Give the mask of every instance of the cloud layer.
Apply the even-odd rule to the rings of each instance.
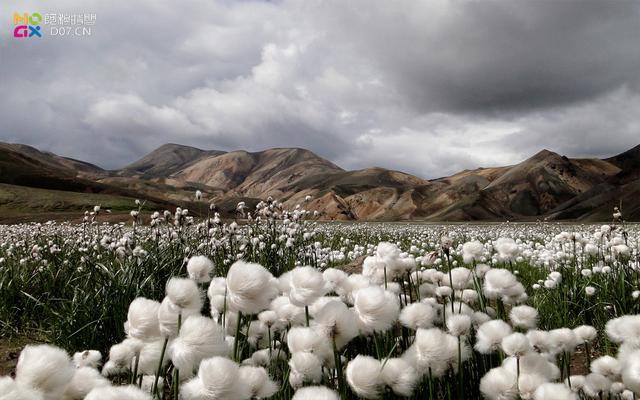
[[[39,2],[22,2],[19,10],[2,3],[0,13],[9,22],[13,12],[95,13],[98,17],[91,36],[18,40],[10,37],[11,24],[0,25],[7,33],[0,38],[0,84],[6,94],[0,100],[0,140],[25,143],[111,168],[123,166],[163,143],[172,142],[225,150],[296,146],[308,148],[348,169],[375,166],[404,170],[423,177],[438,177],[461,169],[517,162],[545,147],[571,156],[605,156],[640,144],[640,47],[636,46],[640,23],[640,3],[633,1],[574,0],[535,2],[523,0],[449,0],[387,1],[381,0],[277,1],[185,0],[178,3],[169,0],[99,1],[62,0],[45,7]]]

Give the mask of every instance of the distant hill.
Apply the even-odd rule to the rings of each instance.
[[[308,195],[313,199],[304,208],[319,211],[320,219],[359,220],[491,221],[512,220],[564,220],[603,221],[610,220],[613,207],[621,204],[626,218],[640,220],[640,145],[616,156],[605,159],[572,159],[545,149],[516,165],[462,171],[451,176],[428,180],[398,171],[379,168],[347,171],[308,150],[297,148],[275,148],[258,152],[206,150],[175,144],[163,145],[135,162],[118,170],[106,171],[94,165],[44,152],[28,146],[0,143],[0,182],[14,185],[77,192],[99,193],[132,198],[143,198],[169,208],[179,205],[203,207],[193,203],[193,193],[198,189],[204,193],[206,202],[213,201],[221,208],[231,213],[236,202],[241,200],[254,204],[270,196],[280,200],[290,207],[303,203]]]
[[[126,166],[119,171],[120,175],[138,175],[144,178],[149,178],[166,177],[182,169],[204,157],[224,154],[224,152],[215,150],[207,151],[201,150],[193,147],[174,144],[165,144],[145,156],[139,160],[131,164]]]

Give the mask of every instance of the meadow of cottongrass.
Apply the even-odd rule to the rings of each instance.
[[[241,202],[237,209],[243,223],[222,220],[215,214],[203,220],[193,220],[186,209],[144,216],[139,203],[132,213],[133,224],[102,224],[99,206],[79,225],[56,223],[2,226],[0,232],[0,329],[3,337],[21,337],[41,344],[24,347],[19,359],[15,378],[0,378],[0,400],[182,399],[400,399],[635,399],[640,390],[639,227],[625,224],[617,210],[610,225],[513,224],[447,225],[364,223],[318,223],[307,220],[311,214],[302,207],[287,211],[271,199],[250,212]]]

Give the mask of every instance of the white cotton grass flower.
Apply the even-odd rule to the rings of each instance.
[[[97,369],[88,366],[84,366],[76,369],[73,377],[66,387],[63,399],[68,400],[83,400],[92,389],[99,387],[111,386],[110,381],[103,377]]]
[[[256,314],[268,308],[270,301],[277,296],[277,290],[272,281],[272,275],[260,264],[237,261],[230,267],[227,277],[227,283],[228,291],[227,296],[230,309],[241,312],[245,314]]]
[[[221,315],[224,313],[227,306],[226,303],[226,296],[222,295],[214,295],[209,297],[210,313],[211,317],[217,322],[220,321]]]
[[[380,242],[377,247],[375,254],[364,259],[362,266],[362,274],[367,277],[373,282],[380,285],[388,283],[401,276],[404,276],[414,270],[416,266],[414,257],[408,257],[402,253],[396,244],[385,242]]]
[[[175,305],[167,295],[161,303],[157,314],[161,336],[167,338],[175,338],[178,334],[178,325],[179,319],[183,321],[193,315],[200,315],[200,308],[196,305],[192,308],[181,308]]]
[[[509,318],[514,327],[525,329],[535,329],[537,325],[538,319],[538,312],[535,308],[528,306],[524,305],[520,305],[512,308],[509,314]]]
[[[284,295],[288,295],[291,289],[291,278],[292,276],[291,272],[293,271],[287,271],[283,273],[277,278],[276,277],[277,282],[278,292]]]
[[[335,291],[338,286],[342,284],[348,277],[347,273],[341,270],[334,268],[328,268],[323,271],[322,275],[325,282],[329,291]]]
[[[343,281],[337,285],[335,289],[336,293],[345,303],[349,304],[353,304],[354,300],[354,293],[361,289],[372,285],[371,280],[367,277],[361,274],[351,274]]]
[[[250,365],[268,367],[274,362],[279,360],[286,361],[287,359],[286,353],[282,349],[278,348],[272,349],[266,348],[254,352],[249,360],[246,364]]]
[[[100,352],[96,350],[86,350],[84,351],[75,353],[72,358],[74,366],[77,368],[84,367],[90,367],[96,369],[100,367],[102,362],[102,356]]]
[[[548,353],[552,352],[553,348],[549,332],[541,330],[529,330],[526,335],[535,351],[542,353]]]
[[[307,384],[317,384],[321,382],[322,378],[322,362],[315,354],[308,352],[297,352],[292,354],[289,364],[290,368],[289,381],[290,385],[295,389],[299,388]]]
[[[608,321],[605,327],[606,332],[610,339],[615,343],[627,343],[636,346],[640,346],[640,315],[625,315]]]
[[[342,302],[342,301],[339,297],[335,296],[324,296],[320,297],[312,303],[309,307],[309,315],[315,318],[316,315],[324,306],[330,302],[334,301],[338,302]]]
[[[445,303],[445,304],[441,311],[444,313],[446,318],[450,318],[450,315],[462,314],[467,315],[472,317],[474,310],[466,304],[456,301],[452,302],[454,303],[449,302]]]
[[[383,389],[383,383],[381,375],[381,363],[372,357],[362,355],[358,355],[347,364],[346,373],[346,378],[349,385],[353,392],[362,398],[369,399],[375,399],[379,397]]]
[[[132,385],[128,386],[106,386],[95,388],[86,396],[84,400],[151,400],[151,396],[135,386]]]
[[[500,367],[492,369],[483,376],[480,381],[480,391],[487,400],[515,400],[518,396],[518,390],[516,384],[517,376],[503,368]]]
[[[256,398],[260,399],[264,398],[268,398],[272,396],[278,391],[279,387],[269,376],[264,368],[251,366],[240,366],[238,373],[238,380],[242,383],[243,393],[242,392],[243,398]]]
[[[626,355],[626,356],[622,362],[622,381],[628,389],[638,394],[640,393],[640,350],[635,350]]]
[[[170,299],[171,303],[181,310],[185,309],[201,311],[203,303],[201,294],[196,282],[190,279],[173,277],[166,283],[166,296]]]
[[[595,328],[591,326],[587,325],[582,325],[573,329],[574,333],[579,344],[584,344],[592,342],[597,338],[597,332]]]
[[[505,354],[509,356],[521,357],[528,353],[528,352],[532,350],[532,346],[527,338],[524,334],[516,332],[504,337],[501,343],[502,348]]]
[[[485,273],[492,269],[489,265],[485,264],[477,264],[474,270],[476,276],[480,279],[484,279]]]
[[[411,303],[403,308],[400,313],[399,318],[401,324],[406,327],[415,330],[422,328],[424,329],[433,327],[437,315],[437,311],[431,305],[424,303]]]
[[[318,333],[315,329],[306,327],[292,327],[287,334],[287,343],[290,353],[307,352],[315,354],[320,359],[324,362],[333,360],[333,352],[329,340],[324,336]]]
[[[226,283],[226,278],[222,277],[215,277],[210,281],[209,286],[207,290],[207,297],[209,298],[211,313],[212,318],[216,319],[225,311],[226,303],[226,294],[227,290]]]
[[[469,264],[473,263],[475,261],[481,261],[484,254],[485,249],[483,244],[477,240],[464,243],[462,247],[462,254],[464,263]]]
[[[621,395],[624,391],[626,389],[625,385],[621,382],[612,382],[609,392],[610,394],[615,396],[617,395]]]
[[[276,312],[279,320],[285,325],[297,326],[305,324],[305,310],[303,307],[299,307],[292,304],[288,296],[279,296],[272,300],[270,304],[270,309]]]
[[[16,384],[12,378],[8,376],[0,376],[0,393],[5,393],[13,389],[16,385]]]
[[[469,335],[471,328],[471,319],[468,315],[462,314],[453,314],[455,315],[448,316],[446,320],[446,327],[450,334],[457,337],[461,336],[465,336]]]
[[[44,398],[43,394],[40,392],[31,388],[22,386],[17,384],[12,378],[7,376],[8,377],[0,377],[0,400],[43,400]]]
[[[516,376],[518,368],[518,362],[520,365],[520,374],[533,374],[542,376],[545,380],[549,381],[558,379],[560,376],[560,370],[555,364],[542,355],[534,352],[529,352],[518,358],[513,356],[505,358],[501,366]]]
[[[466,360],[470,355],[470,351],[466,341],[461,341],[457,338],[444,332],[437,328],[421,329],[417,330],[414,343],[405,353],[402,358],[409,362],[422,374],[430,373],[435,377],[439,377],[445,374],[448,369],[457,370],[458,358],[458,345],[461,344],[461,357],[462,361]]]
[[[397,272],[395,269],[393,264],[385,262],[385,260],[381,259],[376,255],[369,256],[364,259],[362,265],[362,275],[376,284],[381,285],[385,282],[389,282],[396,278]],[[386,261],[392,261],[391,259]]]
[[[524,289],[520,290],[522,286],[518,281],[515,275],[508,270],[499,268],[492,268],[485,273],[484,280],[483,292],[488,299],[496,299],[501,297],[518,295],[525,290]]]
[[[258,320],[267,327],[271,328],[272,327],[278,323],[278,315],[275,311],[271,310],[265,310],[258,314]]]
[[[453,292],[452,288],[448,286],[440,286],[435,289],[435,293],[437,297],[442,298],[449,298]]]
[[[472,289],[466,289],[461,292],[461,293],[459,297],[463,303],[467,304],[472,305],[476,303],[477,302],[479,297],[478,292]]]
[[[462,290],[468,288],[472,283],[472,274],[470,270],[464,267],[451,268],[450,273],[444,275],[443,284],[446,285],[455,290]],[[449,279],[449,274],[451,274],[451,279]]]
[[[549,331],[549,339],[552,346],[555,347],[556,352],[574,353],[575,349],[578,344],[577,338],[573,330],[568,328],[560,328]]]
[[[340,398],[336,392],[324,386],[308,386],[298,389],[294,394],[291,400],[339,400]]]
[[[138,373],[144,375],[151,375],[156,373],[159,365],[164,345],[164,340],[160,339],[152,342],[145,342],[140,351],[138,363]],[[165,355],[162,359],[162,365],[165,366],[168,362],[168,357]]]
[[[263,340],[268,337],[267,328],[266,326],[258,321],[253,321],[249,325],[248,329],[243,327],[241,331],[244,335],[246,335],[248,343],[252,346],[258,348],[263,345],[267,346],[269,344]]]
[[[519,254],[520,250],[517,244],[514,240],[510,238],[506,238],[502,237],[497,239],[495,243],[494,247],[498,253],[498,258],[502,261],[511,261],[515,259]]]
[[[606,355],[595,359],[591,363],[590,368],[591,372],[602,375],[613,381],[619,381],[622,368],[620,362],[616,358]]]
[[[584,393],[588,396],[592,398],[597,398],[608,393],[611,387],[612,383],[608,378],[602,375],[594,373],[589,373],[585,378],[585,383],[582,389]]]
[[[476,334],[476,342],[474,346],[475,349],[482,354],[489,354],[498,350],[504,337],[505,337],[512,333],[511,327],[505,322],[501,320],[491,320],[480,325]]]
[[[241,398],[243,391],[242,382],[238,379],[239,375],[239,366],[234,362],[226,358],[220,357],[213,357],[202,361],[196,377],[181,385],[181,395],[184,400],[203,400],[234,399]]]
[[[142,340],[153,340],[156,338],[160,337],[160,328],[158,318],[158,310],[160,306],[159,302],[148,299],[142,297],[138,297],[131,302],[129,306],[127,317],[128,336],[134,338]]]
[[[400,307],[397,297],[390,292],[385,290],[378,286],[371,286],[366,288],[360,289],[355,293],[354,304],[354,308],[358,321],[361,332],[366,335],[372,334],[374,332],[383,332],[391,328],[398,318]]]
[[[577,392],[581,391],[584,386],[586,382],[586,379],[584,375],[571,375],[571,376],[565,379],[565,383],[568,387],[569,383],[570,380],[571,384],[571,389],[573,392]]]
[[[405,360],[401,358],[390,358],[383,361],[382,364],[381,378],[385,385],[389,387],[397,395],[405,397],[411,396],[418,382],[419,377],[415,369]]]
[[[439,284],[442,280],[444,277],[444,273],[435,269],[426,269],[421,272],[421,276],[423,281],[430,282],[434,284]]]
[[[482,324],[491,320],[491,317],[487,314],[478,310],[471,315],[473,325],[476,330]]]
[[[535,391],[533,399],[536,400],[577,400],[578,398],[576,394],[571,391],[571,389],[563,384],[555,383],[544,383]]]
[[[15,382],[20,385],[37,390],[43,393],[45,400],[58,400],[62,395],[68,383],[72,378],[75,370],[67,353],[63,349],[48,345],[26,345],[20,354],[16,367],[16,373]]]
[[[140,387],[145,393],[152,393],[153,388],[155,383],[155,375],[144,375],[142,378],[142,383]],[[159,379],[157,383],[157,386],[160,393],[163,393],[164,384],[164,380],[163,379]]]
[[[308,266],[297,267],[290,271],[290,286],[289,297],[292,304],[302,307],[311,305],[316,300],[320,297],[325,294],[325,282],[323,278],[323,274],[315,268]]]
[[[133,358],[139,354],[144,343],[141,340],[129,338],[122,342],[112,346],[109,352],[109,359],[102,369],[102,375],[107,377],[120,375],[130,370],[131,365]]]
[[[225,277],[213,277],[209,283],[207,291],[207,295],[210,299],[216,295],[220,295],[225,296],[227,290],[226,279]]]
[[[521,373],[518,379],[518,385],[519,395],[522,400],[533,400],[536,389],[546,382],[545,378],[537,374]]]
[[[180,371],[181,377],[190,378],[202,360],[208,358],[215,356],[225,356],[228,352],[228,347],[225,341],[225,336],[222,327],[209,318],[202,316],[190,316],[183,322],[182,327],[178,336],[171,344],[168,350],[169,357],[173,363]]]
[[[336,348],[341,349],[354,338],[358,335],[358,321],[354,312],[348,308],[344,303],[338,300],[331,300],[324,307],[317,312],[314,319],[313,328],[322,335],[332,340],[335,340]]]
[[[392,293],[397,296],[398,295],[403,295],[404,297],[404,294],[402,294],[402,289],[401,285],[397,282],[388,282],[386,290]]]
[[[202,255],[191,257],[187,263],[187,270],[189,278],[193,280],[198,283],[207,283],[211,281],[211,274],[214,268],[213,262],[207,257]]]

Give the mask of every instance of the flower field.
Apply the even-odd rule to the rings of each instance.
[[[212,212],[210,218],[193,219],[187,210],[149,214],[139,206],[131,212],[132,223],[113,224],[102,222],[99,206],[80,224],[55,223],[0,226],[0,332],[3,338],[28,337],[34,344],[22,349],[14,377],[0,377],[0,400],[272,399],[321,400],[346,399],[489,399],[494,400],[635,399],[640,397],[640,226],[625,223],[617,209],[610,223],[603,225],[529,223],[432,225],[415,223],[319,223],[301,206],[287,212],[277,201],[267,201],[248,211],[242,202],[237,208],[242,221],[224,220]]]

